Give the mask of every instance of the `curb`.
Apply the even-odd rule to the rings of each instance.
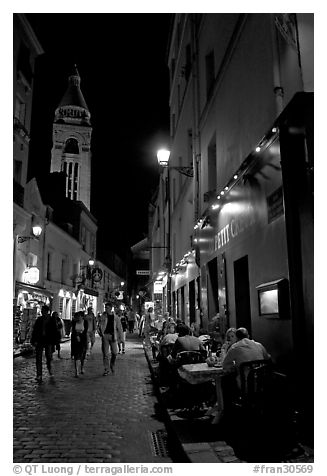
[[[162,395],[162,390],[160,389],[155,369],[159,366],[152,358],[151,347],[144,342],[143,343],[143,347],[145,355],[150,371],[152,379],[158,399],[167,417],[167,423],[169,428],[172,432],[173,437],[183,453],[187,462],[194,463],[241,463],[245,462],[237,458],[232,447],[228,445],[225,441],[219,440],[212,442],[201,441],[191,442],[188,440],[192,439],[192,435],[188,434],[189,438],[185,439],[185,431],[183,435],[182,428],[184,419],[177,416],[174,410],[168,408],[163,404]],[[200,419],[205,422],[210,420],[207,416]]]

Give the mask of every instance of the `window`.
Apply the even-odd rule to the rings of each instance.
[[[61,262],[61,283],[65,283],[65,277],[66,273],[65,266],[65,259],[63,258]]]
[[[262,284],[257,287],[258,293],[259,315],[264,317],[271,318],[288,318],[290,315],[289,292],[288,281],[284,278]]]
[[[212,91],[213,85],[214,85],[215,73],[215,69],[214,54],[213,49],[205,58],[206,79],[206,85],[207,99],[208,99]]]
[[[62,169],[63,169],[66,175],[66,197],[71,199],[74,200],[78,200],[78,195],[79,173],[79,166],[77,163],[69,162],[65,161],[62,165]]]
[[[62,318],[63,309],[63,305],[64,299],[65,298],[61,297],[59,299],[59,313]]]
[[[47,280],[51,280],[51,253],[47,253],[47,261],[46,278]]]
[[[67,176],[68,181],[68,185],[67,194],[68,198],[71,198],[72,192],[72,176],[73,164],[70,162],[68,165],[68,178]]]
[[[185,79],[187,82],[190,76],[192,63],[191,62],[191,45],[189,44],[188,43],[185,50],[185,54],[186,60],[184,73],[185,75]]]
[[[77,200],[78,198],[78,175],[79,167],[77,163],[75,163],[74,166],[74,175],[73,179],[74,183],[73,192],[73,200]]]
[[[86,230],[84,226],[82,226],[81,231],[81,243],[84,250],[85,250],[86,242]]]
[[[75,154],[79,154],[79,148],[77,139],[71,138],[66,141],[64,149],[64,153]]]
[[[14,160],[14,180],[19,183],[21,183],[22,169],[22,162],[17,160]]]

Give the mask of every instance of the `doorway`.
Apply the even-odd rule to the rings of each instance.
[[[213,318],[218,312],[219,308],[218,299],[218,267],[217,258],[210,260],[207,265],[208,269],[208,280],[207,284],[208,300],[208,317],[210,322]]]
[[[248,259],[247,255],[239,259],[234,262],[234,278],[235,298],[236,320],[236,327],[245,327],[248,331],[251,336],[251,318],[250,295],[249,282]]]
[[[193,281],[189,282],[189,310],[190,324],[195,323],[195,280],[191,280]]]

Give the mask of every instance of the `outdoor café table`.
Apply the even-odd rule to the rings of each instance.
[[[206,382],[211,380],[215,380],[216,391],[217,399],[217,406],[214,410],[217,412],[213,421],[211,422],[214,424],[218,424],[222,416],[224,408],[223,396],[222,392],[221,381],[221,377],[224,373],[221,366],[217,367],[210,367],[205,363],[198,363],[196,364],[186,364],[181,366],[178,370],[179,375],[189,383],[192,384],[198,384]]]

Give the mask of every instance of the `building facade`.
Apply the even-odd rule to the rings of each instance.
[[[171,272],[166,272],[164,293],[171,294],[171,313],[199,329],[208,330],[213,321],[222,338],[229,326],[248,328],[252,337],[265,345],[280,369],[299,379],[298,372],[312,368],[313,358],[313,96],[313,14],[176,14],[169,45],[171,137],[169,165],[161,173],[156,213],[169,227],[169,246],[172,263]],[[192,168],[193,174],[181,175],[181,167]],[[169,191],[165,202],[160,198],[168,186]],[[307,351],[306,363],[303,357],[304,347]]]
[[[13,216],[14,240],[13,253],[14,338],[14,349],[28,343],[34,321],[43,304],[49,305],[51,311],[58,311],[64,321],[69,334],[72,317],[77,310],[85,310],[91,305],[96,313],[103,312],[105,303],[120,286],[122,279],[119,274],[122,267],[117,256],[110,260],[110,264],[97,260],[97,221],[90,211],[91,187],[91,116],[80,88],[80,77],[76,67],[69,77],[67,89],[54,114],[53,131],[53,146],[51,156],[50,174],[38,183],[34,177],[26,183],[28,165],[34,67],[35,58],[43,52],[24,14],[14,14],[14,150],[13,159],[14,197]],[[111,263],[118,272],[111,269]]]

